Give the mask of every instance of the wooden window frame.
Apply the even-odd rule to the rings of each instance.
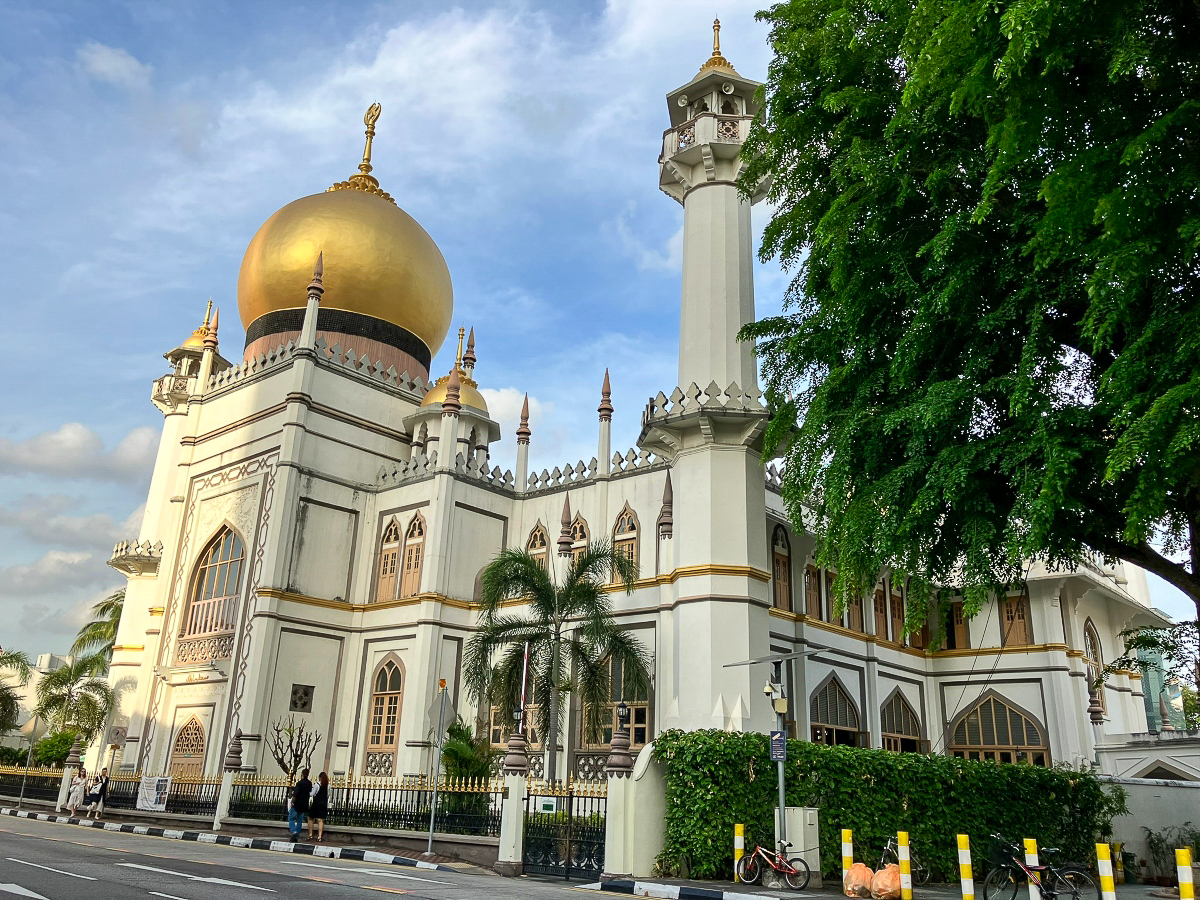
[[[1000,615],[1001,647],[1032,646],[1034,641],[1031,619],[1031,610],[1028,596],[1021,594],[1006,596],[1000,599]],[[1024,640],[1013,640],[1019,636],[1012,634],[1018,620],[1024,622]],[[1009,614],[1011,608],[1015,613],[1010,625]]]
[[[399,591],[399,598],[413,597],[420,593],[420,583],[423,569],[424,555],[424,547],[427,529],[425,519],[418,511],[414,515],[405,531],[403,550],[403,563]]]
[[[379,565],[377,571],[375,598],[376,602],[395,599],[399,579],[402,542],[399,524],[393,516],[384,527],[380,543]]]
[[[400,718],[403,706],[403,697],[406,678],[404,667],[399,659],[389,656],[374,669],[371,682],[371,700],[368,705],[367,728],[367,750],[373,752],[393,752],[398,749],[400,741]],[[384,690],[380,690],[380,677],[384,679]],[[393,690],[393,683],[398,678],[398,684]]]
[[[785,528],[781,525],[776,525],[773,531],[772,542],[773,573],[772,577],[773,591],[773,604],[775,608],[791,612],[793,608],[790,543]]]
[[[1027,762],[1037,766],[1051,767],[1052,761],[1047,732],[1044,727],[1034,716],[989,690],[951,722],[948,734],[947,754],[955,757],[978,760],[990,760],[1001,763]],[[1000,741],[1001,721],[1006,736],[1011,739],[1014,721],[1021,723],[1022,741]],[[972,715],[977,717],[976,729],[979,735],[978,742],[971,741]],[[990,743],[985,740],[989,718],[994,741]],[[1038,740],[1037,744],[1028,743],[1028,729],[1033,730]],[[997,707],[1004,711],[1003,717],[997,717]]]
[[[245,545],[240,536],[230,526],[223,526],[205,546],[199,555],[192,575],[188,606],[180,627],[180,639],[190,639],[231,633],[235,629],[242,582],[246,568]],[[218,583],[222,593],[217,593]]]
[[[627,502],[617,517],[613,528],[612,541],[614,553],[623,555],[632,562],[636,570],[639,563],[638,543],[640,532],[640,521]],[[614,570],[612,577],[612,583],[616,584],[620,582],[619,574]]]

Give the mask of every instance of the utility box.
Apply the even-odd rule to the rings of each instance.
[[[810,868],[811,874],[810,888],[822,888],[822,883],[819,850],[820,846],[818,808],[788,807],[785,810],[787,840],[793,845],[784,853],[788,858],[798,856],[803,858]],[[779,840],[779,809],[775,809],[775,830],[776,848]]]

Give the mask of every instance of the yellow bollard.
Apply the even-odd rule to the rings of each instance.
[[[1106,843],[1096,843],[1096,850],[1102,900],[1116,900],[1115,881],[1110,846]]]
[[[909,842],[909,836],[907,832],[898,832],[897,836],[901,894],[901,900],[912,900],[913,896],[912,888],[911,865]]]
[[[1192,860],[1190,847],[1175,849],[1179,886],[1180,900],[1195,900],[1195,890],[1193,880]]]
[[[842,829],[841,833],[842,847],[842,878],[844,883],[849,870],[853,864],[853,846],[852,833],[851,829]]]
[[[1035,839],[1027,838],[1022,842],[1024,843],[1025,859],[1026,865],[1030,867],[1035,867],[1039,865],[1037,843]],[[1041,900],[1040,886],[1035,872],[1035,877],[1029,880],[1029,894],[1030,900]]]
[[[961,887],[963,900],[974,900],[974,890],[973,873],[969,841],[969,836],[965,834],[957,834],[957,840]]]
[[[1114,868],[1115,884],[1125,884],[1126,880],[1124,868],[1123,855],[1123,842],[1112,842],[1111,847],[1113,856]]]
[[[737,865],[744,854],[744,824],[735,824],[734,829],[734,882],[738,883],[740,880],[737,874]]]

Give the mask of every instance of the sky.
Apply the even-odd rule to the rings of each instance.
[[[1,301],[9,336],[0,369],[0,646],[65,653],[91,605],[125,583],[106,563],[115,541],[136,538],[163,419],[150,402],[150,383],[168,371],[163,357],[200,325],[209,298],[221,311],[221,353],[236,360],[244,339],[236,312],[236,280],[243,253],[257,229],[277,208],[354,174],[362,154],[362,113],[376,99],[383,107],[374,144],[374,176],[439,244],[454,281],[453,331],[432,366],[435,375],[449,371],[457,326],[476,328],[477,379],[503,434],[491,462],[512,469],[520,401],[528,391],[531,408],[531,469],[562,467],[596,455],[598,394],[606,367],[612,372],[614,451],[633,447],[647,398],[676,387],[683,208],[658,190],[657,156],[668,117],[664,95],[692,78],[711,52],[711,16],[722,16],[722,52],[745,78],[763,80],[769,60],[766,26],[753,20],[762,0],[723,0],[713,8],[687,0],[611,0],[603,2],[224,2],[0,2],[0,246],[4,254]],[[778,313],[788,275],[770,262],[755,264],[758,315]],[[1154,602],[1174,615],[1189,618],[1190,601],[1156,581]],[[762,205],[755,209],[756,236],[770,215]]]

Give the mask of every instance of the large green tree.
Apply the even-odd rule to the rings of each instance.
[[[533,696],[526,701],[537,705],[539,733],[545,736],[547,748],[557,747],[565,693],[575,691],[583,713],[585,731],[591,741],[598,738],[612,692],[610,668],[620,668],[623,687],[631,697],[649,688],[649,654],[630,632],[620,629],[613,616],[609,589],[613,582],[627,593],[632,591],[637,575],[636,565],[607,542],[593,542],[568,564],[562,583],[556,583],[541,560],[520,549],[504,549],[483,571],[478,630],[468,643],[464,666],[467,691],[474,703],[499,705],[506,722],[520,703],[527,643],[529,647],[528,677]],[[550,752],[546,776],[553,781],[557,773],[556,753]]]
[[[33,669],[29,656],[20,651],[0,649],[0,735],[6,734],[17,726],[19,717],[20,697],[17,689],[27,684]]]
[[[1188,0],[793,0],[765,11],[775,55],[764,90],[764,113],[747,140],[746,190],[769,173],[774,215],[763,236],[762,257],[778,257],[794,275],[783,314],[744,329],[758,344],[772,409],[767,451],[786,455],[783,494],[791,515],[821,536],[824,561],[837,566],[839,595],[868,589],[884,567],[912,575],[916,587],[961,586],[973,612],[993,588],[1019,581],[1029,558],[1072,567],[1092,553],[1145,566],[1200,602],[1200,81],[1200,3]]]
[[[77,657],[86,656],[94,657],[97,663],[102,662],[105,669],[111,657],[122,612],[126,589],[122,588],[95,604],[92,609],[92,619],[81,628],[71,648],[71,654]]]
[[[114,692],[104,678],[97,676],[93,657],[82,657],[47,673],[38,683],[36,692],[37,700],[36,712],[47,720],[51,728],[61,731],[81,731],[89,743],[103,728],[114,701]]]

